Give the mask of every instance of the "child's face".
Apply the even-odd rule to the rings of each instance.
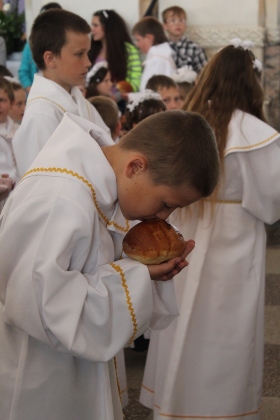
[[[120,207],[124,216],[129,220],[142,220],[157,217],[165,219],[178,207],[184,207],[201,198],[201,195],[195,189],[190,187],[187,189],[184,187],[175,188],[164,185],[155,185],[148,170],[141,170],[141,164],[136,159],[130,168],[130,172],[127,170],[125,181],[118,184],[118,194]]]
[[[92,19],[91,25],[91,29],[92,37],[94,41],[101,41],[105,39],[105,32],[103,26],[100,21],[100,18],[97,16],[93,16]]]
[[[180,39],[184,34],[186,29],[186,20],[184,16],[182,15],[179,16],[172,13],[169,13],[167,16],[166,21],[167,22],[163,24],[164,30],[168,33],[168,37],[173,41],[176,41]]]
[[[22,120],[24,113],[26,105],[26,94],[24,90],[23,89],[19,89],[14,91],[15,100],[14,101],[11,107],[9,114],[12,119],[16,122],[20,123]]]
[[[113,85],[113,84],[111,80],[111,75],[109,71],[108,71],[104,79],[97,85],[97,89],[100,95],[109,96],[111,95],[111,89]]]
[[[183,104],[179,90],[175,87],[165,88],[167,87],[163,87],[159,89],[158,90],[159,95],[160,94],[165,105],[167,110],[181,109],[182,104]]]
[[[52,80],[57,83],[69,92],[72,87],[82,85],[91,63],[88,57],[88,52],[90,48],[90,39],[88,35],[71,31],[66,31],[66,43],[62,48],[59,56],[52,55],[50,60],[46,64],[48,69],[44,72],[44,76]]]
[[[134,36],[135,44],[140,51],[144,54],[148,54],[147,53],[153,44],[153,36],[148,34],[144,36],[138,35],[140,34],[135,33]]]
[[[2,123],[6,122],[7,118],[8,115],[11,107],[11,103],[7,93],[3,90],[5,89],[0,89],[0,123]]]

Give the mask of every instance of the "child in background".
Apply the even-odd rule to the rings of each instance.
[[[91,30],[92,35],[91,42],[91,48],[89,52],[89,59],[93,65],[100,61],[106,60],[111,73],[112,80],[115,86],[121,81],[126,81],[130,86],[131,91],[137,92],[139,89],[142,71],[142,67],[139,53],[136,47],[134,46],[125,21],[118,13],[113,10],[99,10],[94,13],[92,17]],[[123,98],[119,95],[117,102]],[[119,93],[114,90],[114,94]]]
[[[184,66],[182,67],[177,69],[176,72],[171,75],[171,78],[176,82],[183,102],[186,100],[187,96],[192,88],[193,88],[197,79],[197,73],[189,66]]]
[[[0,227],[0,361],[0,418],[19,420],[41,419],[95,420],[123,420],[118,383],[116,353],[149,328],[164,328],[177,314],[172,278],[187,265],[185,258],[195,245],[192,240],[186,241],[183,255],[161,264],[148,266],[128,258],[122,258],[122,239],[132,224],[148,217],[166,219],[177,206],[185,206],[212,192],[218,179],[219,159],[214,136],[209,124],[199,114],[180,111],[166,111],[151,116],[142,121],[116,144],[102,129],[86,119],[67,113],[5,205]]]
[[[86,99],[91,97],[100,95],[104,96],[113,97],[111,92],[113,84],[111,80],[111,76],[110,72],[108,68],[108,64],[106,61],[102,61],[95,64],[87,74],[85,83],[86,89]]]
[[[78,15],[62,9],[51,9],[38,15],[33,24],[30,37],[30,43],[34,59],[42,74],[35,74],[33,83],[28,96],[27,104],[23,120],[13,140],[14,151],[20,176],[24,174],[42,148],[61,121],[65,112],[69,112],[83,117],[97,124],[108,132],[110,132],[96,110],[86,100],[78,87],[84,82],[90,63],[87,55],[90,47],[90,41],[89,37],[90,27],[86,21]],[[47,37],[46,34],[53,34]]]
[[[271,224],[280,219],[280,134],[266,123],[263,110],[263,93],[259,78],[261,63],[256,59],[247,42],[235,38],[232,43],[215,54],[203,70],[197,83],[189,94],[183,108],[203,115],[215,131],[222,169],[218,185],[212,197],[186,209],[177,209],[168,220],[182,232],[184,237],[194,237],[196,247],[190,258],[190,264],[187,274],[178,275],[175,282],[180,314],[164,332],[152,333],[140,401],[154,410],[154,419],[173,418],[260,420],[262,399],[264,332],[264,301],[266,234],[264,223]]]
[[[100,115],[106,125],[110,130],[112,139],[118,144],[119,139],[121,126],[120,117],[120,112],[118,107],[116,103],[113,99],[105,96],[93,96],[95,97],[88,98],[89,102],[93,105]]]
[[[146,85],[146,89],[150,89],[160,94],[161,98],[165,105],[167,110],[181,109],[182,104],[183,104],[177,83],[170,77],[163,75],[155,75],[148,80]]]
[[[166,108],[159,94],[148,89],[144,90],[144,91],[130,95],[131,101],[127,105],[125,114],[126,120],[126,124],[127,130],[130,130],[138,124],[143,120],[149,116],[155,114],[159,112],[166,111]]]
[[[9,112],[9,116],[12,118],[15,123],[20,124],[22,120],[24,113],[26,105],[26,95],[25,91],[22,86],[17,79],[9,77],[10,76],[4,76],[4,78],[10,82],[13,90],[14,96],[14,100],[12,104]]]
[[[155,17],[145,17],[134,25],[132,32],[137,46],[143,54],[147,54],[144,63],[143,61],[144,69],[141,80],[140,91],[145,89],[148,80],[154,75],[161,74],[169,76],[175,71],[176,67],[173,58],[173,52],[167,41],[162,25]]]
[[[38,68],[33,58],[32,53],[29,42],[27,40],[24,47],[22,52],[22,56],[20,66],[18,72],[19,79],[21,84],[25,90],[28,95],[29,92],[34,79],[34,75],[38,72]],[[51,9],[62,9],[59,3],[54,2],[50,2],[41,7],[40,12],[41,13]]]
[[[166,9],[162,12],[163,26],[169,39],[169,43],[174,53],[173,57],[177,68],[187,65],[192,67],[195,72],[199,73],[207,63],[207,57],[205,51],[200,46],[189,39],[185,36],[186,26],[186,22],[187,16],[185,10],[178,6],[173,6]]]
[[[12,145],[12,140],[17,129],[18,129],[19,125],[15,123],[9,115],[10,110],[14,101],[14,95],[11,83],[4,78],[0,76],[0,153],[0,174],[8,174],[11,179],[15,182],[19,181],[19,176],[15,160],[14,153]]]

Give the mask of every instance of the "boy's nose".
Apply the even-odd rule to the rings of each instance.
[[[90,67],[92,65],[91,61],[90,61],[88,56],[86,56],[85,63],[85,67]]]
[[[174,208],[170,209],[167,209],[163,210],[160,212],[156,214],[156,218],[157,217],[163,220],[166,220],[174,210]]]

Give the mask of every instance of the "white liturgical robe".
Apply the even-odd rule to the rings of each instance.
[[[198,217],[198,205],[193,205],[191,209],[176,209],[169,219],[182,233],[186,240],[191,238],[195,240],[196,246],[188,259],[190,264],[188,270],[176,276],[175,285],[180,314],[165,331],[152,332],[140,399],[143,404],[154,409],[154,420],[191,419],[256,420],[261,418],[263,358],[265,262],[266,238],[264,223],[272,224],[280,218],[280,134],[268,125],[254,117],[236,110],[230,123],[224,162],[224,175],[214,211],[211,203],[205,202],[203,218]]]
[[[53,133],[61,121],[65,112],[68,112],[82,117],[94,123],[103,129],[110,135],[110,132],[97,111],[91,103],[85,99],[78,87],[72,87],[70,95],[64,88],[53,81],[46,78],[39,74],[34,74],[34,80],[28,98],[23,120],[12,141],[16,160],[20,177],[23,176],[38,154],[44,145]]]
[[[114,171],[100,148],[105,145],[114,144],[111,138],[101,129],[91,122],[66,112],[61,123],[41,151],[8,200],[1,215],[0,242],[0,310],[0,418],[18,420],[123,420],[115,355],[148,328],[164,328],[178,314],[172,281],[164,282],[152,282],[146,266],[129,258],[121,258],[121,245],[123,236],[131,226],[121,213],[117,199],[117,186]]]

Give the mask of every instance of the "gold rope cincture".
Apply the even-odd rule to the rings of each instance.
[[[124,273],[120,266],[114,263],[110,263],[110,264],[120,275],[122,281],[122,285],[125,292],[127,304],[131,317],[134,331],[132,336],[130,340],[129,339],[129,344],[130,344],[134,341],[138,328],[138,327],[135,314],[132,303],[128,288],[125,277]]]
[[[64,173],[71,176],[75,177],[80,180],[90,188],[95,206],[100,216],[105,222],[107,226],[113,225],[114,227],[123,232],[127,232],[130,228],[128,220],[126,218],[126,227],[123,227],[119,225],[113,221],[110,221],[101,210],[98,204],[95,191],[91,183],[83,177],[77,173],[72,171],[65,168],[58,168],[54,167],[48,168],[40,167],[42,168],[35,168],[30,170],[23,175],[22,179],[32,173],[47,172],[55,172]]]

